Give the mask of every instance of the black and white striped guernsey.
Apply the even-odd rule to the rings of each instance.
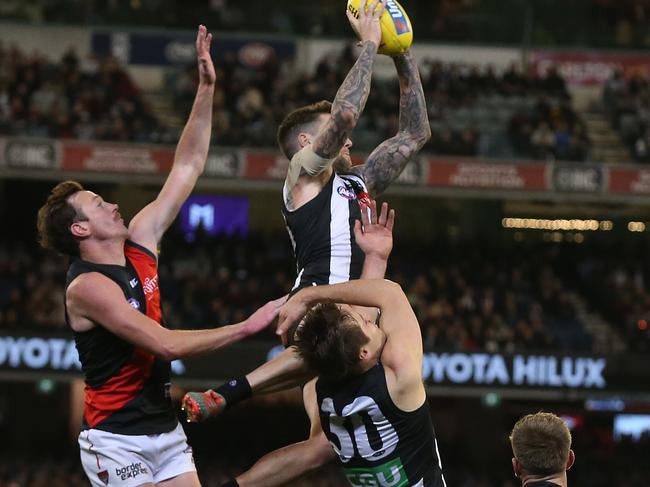
[[[336,383],[328,383],[322,377],[317,380],[316,389],[322,428],[336,453],[350,483],[354,487],[380,486],[387,487],[446,487],[427,400],[417,409],[411,412],[403,412],[392,401],[387,386],[384,367],[379,363],[364,373]]]
[[[365,183],[361,178],[355,175],[342,175],[333,173],[330,179],[317,196],[299,208],[293,211],[288,210],[283,198],[282,210],[293,247],[297,266],[297,277],[293,287],[294,291],[306,286],[341,283],[360,277],[364,259],[364,254],[355,242],[353,229],[355,221],[361,219],[360,208],[370,202]]]

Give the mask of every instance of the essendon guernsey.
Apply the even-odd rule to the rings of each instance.
[[[157,358],[153,354],[132,345],[107,330],[98,322],[95,327],[88,331],[74,334],[77,349],[85,378],[85,407],[82,429],[92,428],[120,434],[135,435],[159,434],[173,430],[178,422],[171,404],[169,391],[170,383],[170,363]],[[134,243],[127,241],[124,248],[126,259],[126,266],[97,264],[75,259],[67,272],[66,287],[79,275],[89,272],[99,272],[115,282],[122,289],[125,298],[131,306],[162,325],[156,257],[148,250]]]

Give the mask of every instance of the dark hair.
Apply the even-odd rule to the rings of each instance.
[[[325,114],[330,114],[332,105],[329,101],[324,100],[296,109],[289,113],[283,120],[278,128],[277,137],[278,145],[285,156],[290,160],[300,148],[297,139],[298,134],[303,131],[305,125],[311,124],[317,120],[320,115]]]
[[[73,256],[79,256],[79,247],[77,239],[71,234],[70,227],[73,222],[87,219],[83,214],[79,212],[69,203],[68,199],[77,192],[85,190],[81,184],[75,181],[66,181],[54,186],[45,204],[39,209],[37,219],[38,241],[43,248],[53,250],[62,254]]]
[[[561,418],[552,413],[538,412],[539,413],[526,415],[517,421],[510,435],[510,440],[514,456],[519,461],[526,472],[533,475],[541,475],[545,476],[565,472],[571,444],[571,433]]]
[[[341,309],[334,302],[326,301],[316,305],[306,314],[303,324],[298,328],[296,345],[298,354],[302,357],[308,366],[327,380],[338,381],[350,375],[360,372],[360,362],[359,355],[361,347],[369,341],[367,337],[351,315]]]

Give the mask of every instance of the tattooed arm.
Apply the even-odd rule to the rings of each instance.
[[[409,51],[393,58],[398,73],[400,88],[400,98],[399,129],[396,135],[380,144],[370,155],[364,165],[353,168],[353,172],[364,178],[370,194],[373,198],[384,192],[387,188],[401,173],[405,166],[421,148],[431,136],[431,130],[429,124],[425,99],[417,66]]]
[[[326,159],[332,159],[336,157],[345,143],[348,136],[355,126],[365,106],[370,91],[372,68],[378,44],[369,40],[362,43],[362,50],[355,64],[351,69],[338,91],[332,105],[331,116],[316,135],[312,144],[313,151],[319,156]]]

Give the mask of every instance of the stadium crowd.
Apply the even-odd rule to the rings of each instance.
[[[152,110],[127,72],[114,58],[80,59],[74,48],[70,48],[58,63],[49,62],[37,52],[26,54],[15,46],[5,46],[0,42],[0,135],[23,135],[40,137],[73,138],[88,140],[107,140],[141,142],[171,142],[174,135],[162,128]]]
[[[638,252],[638,261],[628,261],[619,255],[605,259],[602,252],[591,254],[581,246],[580,251],[555,252],[552,246],[493,251],[458,245],[407,247],[398,245],[391,258],[387,276],[403,285],[420,319],[425,346],[429,349],[502,351],[533,350],[589,351],[594,342],[581,323],[571,296],[576,294],[584,298],[589,307],[599,312],[619,331],[631,350],[641,352],[650,350],[650,334],[642,325],[650,320],[648,270]],[[288,241],[280,236],[270,239],[252,235],[244,239],[236,237],[201,237],[189,244],[181,235],[172,233],[163,242],[159,272],[166,324],[176,328],[202,328],[240,321],[266,301],[286,293],[292,287],[294,278],[292,253]],[[64,329],[62,294],[66,265],[63,259],[36,251],[33,246],[3,243],[0,250],[0,329],[30,328]],[[261,337],[273,338],[271,331]]]
[[[603,103],[613,126],[619,131],[622,139],[628,146],[638,162],[645,163],[650,162],[650,79],[637,75],[626,76],[619,70],[615,70],[605,84],[603,92]]]
[[[584,122],[573,107],[564,79],[552,68],[544,78],[523,70],[514,64],[501,74],[489,67],[483,70],[473,65],[443,63],[426,58],[421,65],[422,79],[433,135],[423,151],[443,155],[578,160],[588,160],[591,145]],[[276,128],[289,110],[324,99],[332,100],[344,77],[356,60],[353,48],[348,46],[341,51],[327,54],[317,64],[314,72],[291,76],[287,73],[287,67],[272,57],[259,68],[245,68],[238,63],[234,53],[226,53],[224,61],[217,65],[221,80],[215,98],[214,137],[221,145],[274,146]],[[353,141],[357,150],[371,149],[396,133],[398,126],[399,91],[396,80],[387,81],[375,79],[364,113],[354,133]],[[179,75],[173,87],[178,109],[187,112],[191,106],[196,74],[194,69],[188,69]]]
[[[491,68],[483,70],[471,65],[445,64],[432,60],[424,60],[421,70],[433,136],[423,150],[440,155],[579,160],[588,159],[590,144],[584,123],[572,106],[564,81],[553,69],[543,79],[513,66],[500,75]],[[172,143],[179,133],[162,125],[149,104],[127,72],[114,57],[80,60],[72,47],[58,63],[49,62],[37,53],[26,54],[16,47],[0,45],[0,134],[101,140]],[[232,52],[226,53],[218,66],[220,82],[214,101],[214,139],[219,145],[274,147],[277,126],[288,111],[299,106],[324,99],[332,99],[355,59],[352,47],[348,46],[342,52],[329,54],[319,61],[314,72],[294,76],[288,75],[289,65],[271,57],[258,68],[243,67]],[[375,80],[363,119],[354,134],[355,149],[367,151],[395,133],[398,126],[399,92],[396,81]],[[189,112],[195,92],[196,70],[193,66],[178,73],[172,87],[178,113]]]
[[[442,41],[471,41],[502,45],[522,42],[530,36],[533,45],[561,46],[572,45],[595,45],[613,47],[647,47],[649,43],[647,21],[650,7],[647,0],[574,0],[569,7],[561,0],[547,0],[544,9],[527,10],[528,3],[512,0],[409,0],[408,7],[418,38]],[[75,0],[4,0],[0,5],[0,19],[37,23],[75,24],[82,25],[153,26],[166,28],[189,29],[203,21],[216,31],[256,31],[298,35],[340,36],[349,34],[348,26],[341,19],[341,10],[338,4],[331,2],[319,2],[318,8],[295,2],[269,2],[254,4],[229,0],[192,0],[187,4],[180,4],[171,0],[91,2],[79,2]],[[533,29],[521,21],[532,16]]]

